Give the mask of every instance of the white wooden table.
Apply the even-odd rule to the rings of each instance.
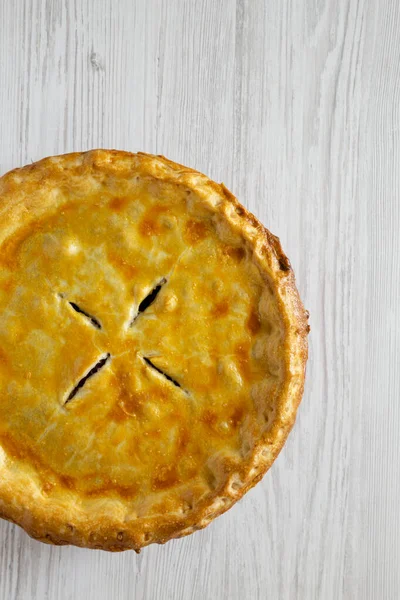
[[[400,259],[400,0],[0,0],[0,173],[47,155],[97,147],[150,151],[194,167],[225,184],[278,236],[292,261],[301,293],[311,314],[310,357],[305,395],[294,431],[271,472],[239,504],[204,531],[162,547],[150,547],[137,556],[131,552],[116,555],[67,547],[51,548],[29,539],[19,528],[0,522],[0,600],[217,599],[324,599],[400,599]]]

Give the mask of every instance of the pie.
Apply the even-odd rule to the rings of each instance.
[[[20,525],[33,537],[44,542],[112,550],[135,549],[187,535],[201,528],[230,507],[263,476],[280,451],[293,424],[303,390],[307,350],[308,316],[299,298],[291,266],[276,237],[266,230],[225,187],[197,172],[158,156],[103,150],[51,157],[11,172],[0,178],[0,516]]]

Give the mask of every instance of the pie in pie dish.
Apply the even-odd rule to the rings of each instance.
[[[44,542],[113,550],[136,549],[192,533],[229,508],[264,475],[280,451],[293,424],[303,390],[307,350],[308,316],[299,299],[291,267],[277,239],[223,187],[197,172],[158,156],[101,150],[50,157],[7,174],[0,179],[0,516],[22,526],[31,536]]]

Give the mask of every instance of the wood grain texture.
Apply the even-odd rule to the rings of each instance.
[[[155,152],[198,169],[223,182],[278,236],[291,259],[303,299],[311,314],[310,358],[305,396],[294,431],[271,472],[239,504],[204,531],[162,547],[149,547],[139,557],[131,553],[115,555],[72,548],[51,548],[32,541],[18,527],[0,522],[0,599],[200,599],[394,599],[400,598],[400,492],[399,399],[400,369],[400,3],[396,0],[196,0],[16,0],[0,2],[0,172],[52,154],[101,146]]]

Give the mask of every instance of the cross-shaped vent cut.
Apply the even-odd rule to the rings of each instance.
[[[110,353],[108,352],[99,358],[95,364],[83,375],[67,396],[63,404],[66,406],[78,393],[82,389],[86,382],[103,368],[111,357]],[[168,282],[164,276],[140,303],[138,307],[136,316],[131,321],[130,326],[132,326],[137,318],[142,313],[151,305],[155,302],[163,286]],[[186,395],[188,393],[177,380],[155,365],[153,361],[147,357],[141,357],[148,367],[162,376],[169,382],[181,389]],[[72,301],[67,300],[68,303],[75,312],[85,317],[91,325],[97,329],[101,330],[102,326],[99,320],[76,303]],[[58,294],[59,297],[65,299],[65,294]]]
[[[80,389],[84,386],[87,380],[93,376],[105,366],[110,357],[110,353],[107,353],[98,360],[83,377],[82,377],[71,391],[64,403],[64,406],[68,404],[76,395]]]

